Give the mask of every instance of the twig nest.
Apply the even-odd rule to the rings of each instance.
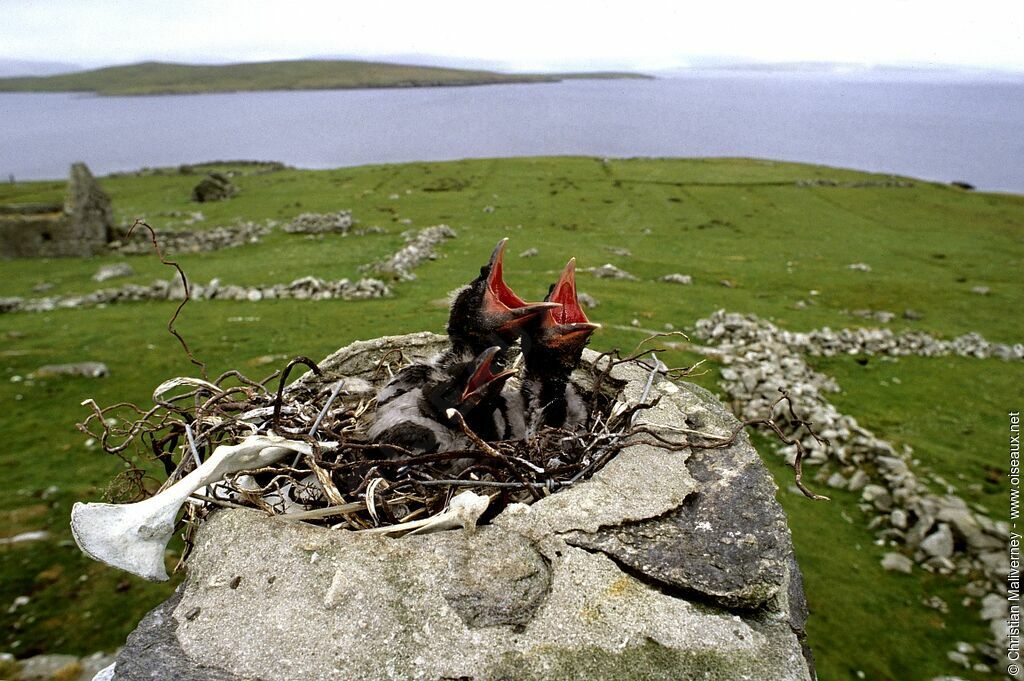
[[[659,399],[653,407],[635,412],[634,431],[621,451],[590,478],[526,506],[513,504],[475,532],[452,531],[394,539],[360,532],[335,531],[243,510],[215,511],[198,532],[186,582],[176,595],[147,616],[119,655],[118,679],[237,677],[290,680],[301,678],[427,679],[469,677],[476,679],[653,678],[694,679],[811,679],[813,674],[801,646],[805,612],[801,583],[784,517],[774,498],[776,488],[744,434],[719,449],[682,448],[687,439],[724,443],[738,424],[711,394],[695,386],[670,382],[633,364],[613,367],[601,386],[626,411],[643,397]],[[443,337],[422,333],[355,343],[323,360],[319,379],[307,374],[291,390],[313,389],[317,382],[349,377],[378,383],[380,370],[399,349],[408,359],[429,357],[443,346]],[[593,389],[592,373],[577,373],[581,389]],[[609,362],[588,351],[584,363]]]

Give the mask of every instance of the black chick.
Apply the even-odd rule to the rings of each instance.
[[[544,300],[560,304],[538,316],[529,336],[523,342],[525,371],[521,391],[522,419],[528,434],[544,425],[573,430],[584,423],[587,415],[583,400],[569,379],[572,372],[579,365],[583,350],[595,330],[601,327],[589,321],[577,299],[575,279],[575,258],[571,258]],[[517,423],[515,401],[506,396],[505,403],[510,405],[506,419],[509,424]]]
[[[376,420],[368,430],[368,436],[375,442],[400,446],[414,453],[444,452],[468,447],[470,443],[455,421],[447,416],[450,409],[457,410],[472,429],[486,423],[507,380],[515,372],[511,370],[495,371],[494,362],[502,348],[493,345],[471,361],[452,363],[445,367],[422,364],[409,368],[407,378],[419,380],[415,386],[405,390],[388,392],[390,384],[381,391],[382,404],[378,404]]]
[[[525,335],[525,326],[542,313],[560,306],[554,302],[527,303],[517,296],[503,280],[503,259],[507,238],[498,243],[486,265],[481,267],[479,276],[457,292],[452,303],[447,328],[452,348],[427,362],[406,367],[381,389],[377,397],[376,422],[369,432],[370,437],[377,439],[403,430],[401,421],[410,423],[404,430],[421,434],[429,447],[432,438],[422,433],[422,428],[431,429],[430,423],[438,423],[444,440],[449,425],[444,410],[431,407],[434,403],[455,406],[447,391],[454,390],[478,363],[484,353],[488,353],[486,365],[496,382],[501,376],[497,390],[487,389],[487,395],[495,399],[508,377],[500,372],[508,348]],[[485,436],[493,431],[492,419],[479,420],[475,415],[488,413],[486,408],[477,406],[466,416],[467,424],[475,430],[480,427]],[[404,440],[415,443],[419,435],[401,435]]]
[[[451,307],[447,330],[452,346],[450,351],[439,360],[442,365],[447,361],[465,361],[492,346],[498,346],[502,352],[497,358],[500,364],[506,359],[505,351],[518,340],[525,336],[527,326],[543,313],[559,307],[557,302],[527,303],[513,292],[503,279],[503,262],[505,249],[508,239],[504,238],[497,244],[487,264],[481,267],[479,276],[456,292]]]

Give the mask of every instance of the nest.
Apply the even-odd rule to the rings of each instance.
[[[527,439],[485,442],[458,420],[473,446],[455,451],[420,454],[369,441],[365,434],[374,417],[376,390],[405,365],[423,360],[444,347],[444,338],[428,333],[357,343],[341,350],[317,365],[307,358],[297,358],[267,378],[257,382],[233,370],[213,380],[180,377],[160,384],[154,393],[154,407],[146,411],[127,403],[102,409],[90,400],[93,412],[79,428],[97,438],[105,451],[120,456],[128,466],[106,492],[111,501],[137,501],[167,487],[191,471],[219,445],[232,445],[249,435],[271,433],[309,443],[313,455],[297,455],[267,467],[234,474],[196,494],[186,508],[187,541],[198,523],[215,507],[246,507],[331,528],[382,531],[443,512],[455,494],[469,490],[490,499],[483,523],[513,503],[529,504],[589,478],[626,446],[636,411],[651,405],[624,403],[617,398],[621,387],[610,375],[613,367],[624,362],[640,363],[650,374],[667,368],[655,360],[590,353],[573,379],[589,407],[586,425],[573,432],[544,426]],[[286,388],[290,372],[301,364],[311,370]]]

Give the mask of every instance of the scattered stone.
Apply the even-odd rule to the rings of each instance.
[[[826,485],[832,488],[839,489],[847,488],[848,481],[840,472],[835,472],[826,480]]]
[[[693,281],[691,275],[686,275],[678,273],[671,273],[663,276],[659,278],[659,281],[684,285],[692,285]]]
[[[609,246],[603,246],[604,250],[613,254],[620,257],[632,257],[632,253],[629,249],[621,247]]]
[[[191,197],[193,201],[200,202],[204,202],[225,200],[231,198],[239,193],[239,188],[231,182],[229,178],[223,174],[218,172],[211,173],[193,188]]]
[[[987,286],[976,286],[971,288],[971,292],[975,294],[984,296],[989,295],[991,289]]]
[[[591,272],[595,277],[600,278],[637,281],[637,277],[609,263],[607,263],[599,267],[593,268],[588,268],[581,271]]]
[[[929,556],[941,558],[948,558],[953,555],[954,547],[954,539],[949,526],[945,523],[939,523],[938,530],[929,535],[920,543],[919,548]]]
[[[1001,621],[1005,619],[1008,612],[1008,603],[1006,599],[998,594],[994,593],[990,593],[983,597],[981,603],[982,606],[980,615],[982,619]]]
[[[731,288],[729,289],[736,287],[733,281],[727,279],[723,279],[718,282],[722,287],[727,288]]]
[[[903,314],[903,318],[907,320],[914,321],[918,321],[923,319],[923,314],[916,310],[908,308],[904,310]]]
[[[47,365],[38,368],[32,375],[34,378],[47,378],[61,376],[80,376],[92,378],[104,377],[109,375],[109,370],[106,364],[101,362],[96,362],[88,361],[75,363]]]
[[[886,324],[890,322],[894,319],[896,315],[894,313],[886,311],[875,311],[872,317],[881,323]]]
[[[944,614],[948,614],[949,610],[948,604],[940,596],[932,596],[922,600],[922,603],[927,607]]]
[[[866,472],[858,468],[850,478],[848,486],[849,490],[854,492],[862,490],[866,486],[870,480],[870,476]]]
[[[92,277],[92,281],[103,282],[115,278],[132,276],[136,273],[129,263],[117,263],[102,266]]]
[[[871,266],[865,263],[860,262],[848,264],[847,268],[851,270],[865,272],[871,272],[872,270]]]
[[[892,496],[886,488],[880,485],[874,484],[870,484],[863,487],[861,498],[865,501],[874,505],[875,508],[886,511],[892,509]]]
[[[18,596],[13,600],[12,605],[8,608],[7,613],[12,614],[22,607],[28,605],[31,601],[30,597],[23,595],[22,596]]]
[[[583,306],[589,309],[592,309],[598,307],[599,301],[591,295],[585,292],[577,292],[577,301]]]
[[[907,574],[911,574],[913,566],[913,561],[908,557],[902,554],[894,552],[890,552],[885,554],[881,562],[882,567],[888,571],[895,571]]]
[[[33,286],[32,292],[37,293],[43,293],[50,290],[54,288],[55,284],[47,281],[42,281]]]
[[[532,247],[523,251],[519,255],[520,258],[529,258],[537,256],[539,253],[539,249]]]
[[[906,512],[901,509],[894,509],[890,515],[890,522],[892,526],[898,529],[907,529],[908,525],[908,520]]]
[[[966,669],[969,669],[971,664],[967,655],[957,651],[947,651],[947,658],[952,662],[961,666]]]

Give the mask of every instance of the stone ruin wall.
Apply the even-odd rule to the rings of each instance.
[[[71,169],[64,203],[43,203],[0,206],[0,258],[41,257],[81,257],[106,252],[113,224],[113,213],[110,200],[84,163],[74,163]]]

